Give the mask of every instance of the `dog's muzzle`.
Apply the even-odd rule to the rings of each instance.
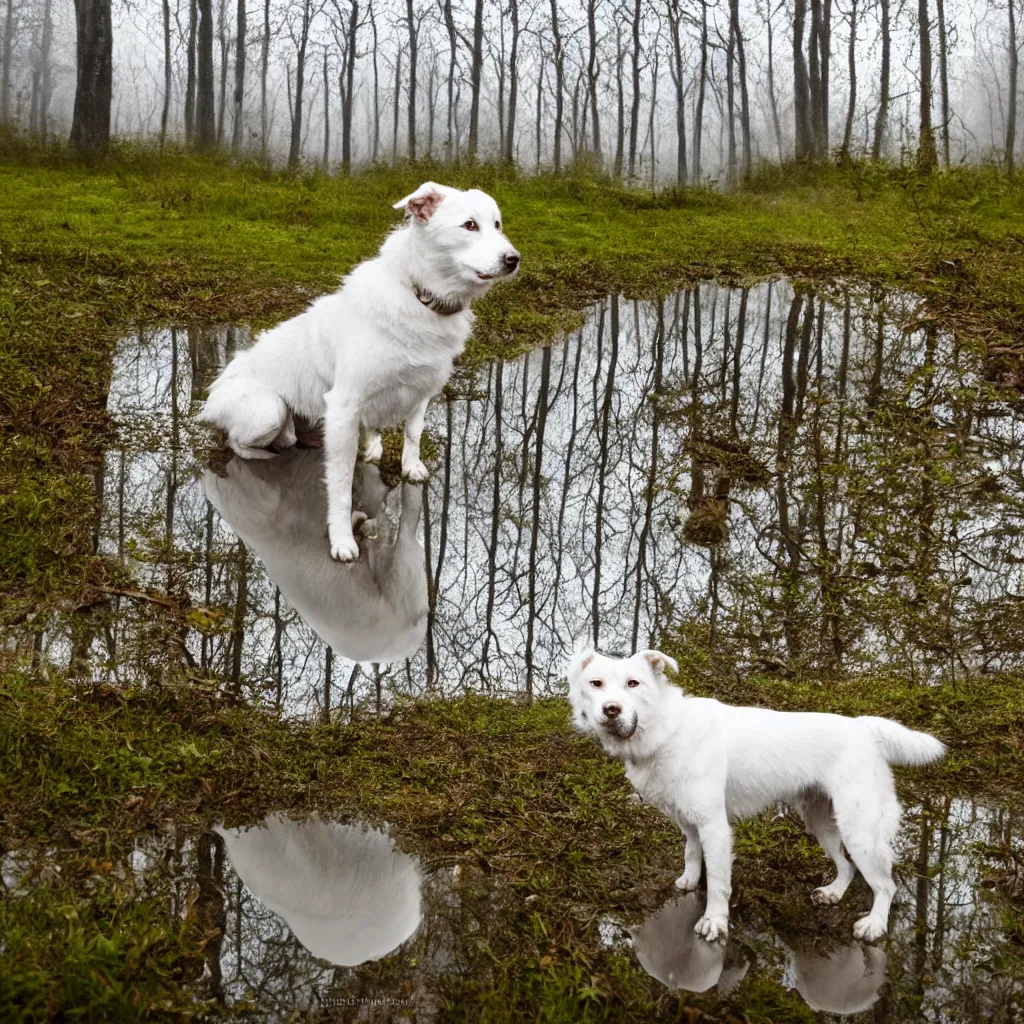
[[[601,725],[609,733],[619,739],[625,740],[631,738],[637,729],[638,720],[635,713],[628,719],[622,717],[622,709],[621,705],[609,702],[602,706],[602,714]]]

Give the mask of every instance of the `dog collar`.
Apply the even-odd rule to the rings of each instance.
[[[423,305],[442,316],[450,316],[462,312],[465,308],[462,304],[450,299],[444,299],[437,296],[413,282],[413,289],[417,298]]]

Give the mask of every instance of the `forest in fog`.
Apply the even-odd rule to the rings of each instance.
[[[343,169],[402,160],[500,161],[530,172],[584,168],[645,184],[738,181],[763,161],[868,157],[914,162],[923,169],[991,159],[1012,168],[1021,151],[1017,129],[1020,0],[520,0],[61,0],[0,0],[0,123],[45,141],[66,137],[81,151],[101,149],[114,137],[228,150],[272,162]]]

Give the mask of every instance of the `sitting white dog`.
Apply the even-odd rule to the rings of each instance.
[[[703,859],[707,877],[707,904],[694,930],[709,942],[727,937],[733,843],[729,821],[748,816],[782,801],[792,806],[835,863],[838,877],[812,893],[814,902],[833,905],[842,898],[858,868],[875,895],[871,911],[854,924],[854,937],[871,942],[885,935],[893,892],[891,844],[902,816],[889,764],[924,764],[939,758],[946,748],[939,740],[880,717],[850,718],[832,714],[779,712],[760,708],[728,706],[716,700],[690,697],[666,679],[666,667],[677,670],[675,660],[657,651],[644,651],[624,659],[609,658],[591,650],[576,655],[568,668],[569,694],[578,728],[597,735],[607,751],[625,762],[627,776],[642,798],[673,818],[685,836],[685,868],[675,885],[686,892],[697,888]]]
[[[471,300],[482,297],[497,280],[514,277],[521,257],[503,233],[500,210],[492,198],[479,190],[462,191],[428,182],[394,206],[407,212],[405,222],[388,236],[378,255],[353,269],[338,292],[321,298],[303,313],[262,334],[253,346],[237,355],[214,382],[199,419],[225,430],[229,446],[242,458],[271,458],[270,447],[287,448],[296,442],[294,415],[314,424],[323,420],[328,508],[328,536],[332,556],[341,561],[355,561],[360,553],[352,528],[352,484],[361,427],[367,432],[365,459],[371,463],[382,457],[381,429],[405,423],[402,474],[411,482],[422,482],[429,476],[420,458],[420,440],[428,401],[448,382],[454,358],[462,352],[472,330]]]

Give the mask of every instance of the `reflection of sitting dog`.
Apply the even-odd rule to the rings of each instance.
[[[323,480],[323,459],[320,450],[288,452],[271,461],[230,460],[223,477],[207,471],[203,481],[207,497],[225,520],[265,563],[268,573],[297,612],[338,655],[356,661],[385,663],[410,658],[419,648],[425,635],[428,604],[423,550],[415,535],[422,508],[422,489],[406,483],[389,490],[374,465],[357,465],[353,498],[361,520],[362,555],[357,563],[342,565],[331,559],[325,542],[326,496]]]
[[[285,920],[297,939],[314,955],[337,965],[352,966],[388,955],[415,932],[421,920],[420,870],[415,859],[396,849],[387,834],[357,825],[327,823],[314,819],[299,823],[276,814],[250,829],[216,829],[224,839],[230,862],[245,884],[267,908]]]
[[[652,914],[638,927],[631,929],[631,936],[637,956],[645,971],[670,989],[701,993],[717,985],[721,994],[728,994],[741,982],[749,967],[745,962],[725,968],[727,947],[720,943],[709,943],[698,938],[694,928],[703,911],[703,902],[696,893],[689,893],[672,899]]]

